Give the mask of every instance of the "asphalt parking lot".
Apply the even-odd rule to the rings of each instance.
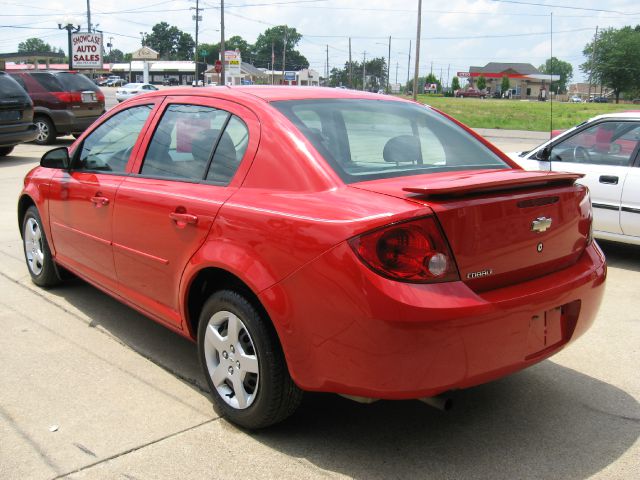
[[[25,265],[16,218],[16,203],[24,175],[48,148],[24,144],[0,162],[0,363],[0,479],[99,478],[243,478],[480,479],[636,479],[640,470],[640,296],[640,247],[602,243],[610,268],[605,298],[595,325],[585,336],[556,356],[529,369],[490,384],[454,393],[455,408],[446,414],[415,401],[389,402],[361,405],[330,394],[307,394],[299,411],[285,423],[259,433],[245,432],[218,418],[210,404],[196,358],[196,346],[76,279],[47,292],[32,285]],[[541,142],[518,133],[482,132],[506,150],[531,147]]]

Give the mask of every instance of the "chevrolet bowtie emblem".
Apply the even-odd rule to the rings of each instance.
[[[543,217],[539,217],[533,221],[531,225],[531,231],[540,233],[544,232],[551,227],[552,222],[552,218]]]

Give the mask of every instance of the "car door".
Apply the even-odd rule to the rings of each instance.
[[[146,150],[140,152],[135,174],[125,178],[118,191],[114,219],[113,239],[115,266],[119,282],[129,298],[146,311],[176,328],[180,328],[179,300],[178,293],[182,273],[189,260],[204,242],[221,206],[238,187],[248,167],[244,159],[250,162],[257,148],[260,131],[258,121],[251,111],[234,103],[206,97],[168,97],[162,114],[146,137]]]
[[[623,189],[630,167],[636,155],[640,138],[640,122],[634,121],[607,120],[583,129],[553,145],[550,154],[550,168],[554,171],[566,171],[586,174],[579,182],[589,186],[594,212],[594,230],[617,234],[622,234],[620,209]]]
[[[129,163],[145,124],[149,119],[154,107],[153,101],[119,111],[102,122],[87,135],[72,155],[72,166],[68,171],[61,170],[55,174],[50,185],[49,200],[49,211],[52,239],[58,261],[109,289],[116,288],[116,277],[112,248],[112,217],[117,188],[127,175],[132,164]]]
[[[633,237],[637,237],[637,242],[640,242],[640,154],[637,154],[634,166],[630,167],[623,187],[621,206],[621,225],[623,233]]]

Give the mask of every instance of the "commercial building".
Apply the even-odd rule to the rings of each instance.
[[[462,79],[466,79],[475,86],[478,78],[482,76],[486,79],[487,88],[491,94],[496,92],[505,94],[513,98],[538,98],[541,96],[545,96],[548,91],[550,82],[559,80],[561,76],[541,73],[539,70],[529,63],[507,63],[491,62],[483,67],[475,66],[471,66],[468,72],[458,72],[458,77]],[[509,78],[510,88],[508,92],[502,92],[501,86],[503,76]]]

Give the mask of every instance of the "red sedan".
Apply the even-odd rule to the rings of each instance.
[[[35,284],[48,288],[59,282],[62,270],[68,270],[172,330],[196,341],[215,405],[220,414],[247,428],[265,427],[288,417],[300,402],[302,391],[324,391],[368,399],[422,399],[499,378],[550,357],[586,331],[594,320],[603,293],[606,270],[604,257],[591,235],[591,210],[588,189],[573,182],[581,175],[524,171],[498,150],[460,124],[431,108],[396,98],[339,89],[224,87],[160,91],[135,97],[110,110],[70,147],[51,150],[27,176],[17,210],[29,272]]]

